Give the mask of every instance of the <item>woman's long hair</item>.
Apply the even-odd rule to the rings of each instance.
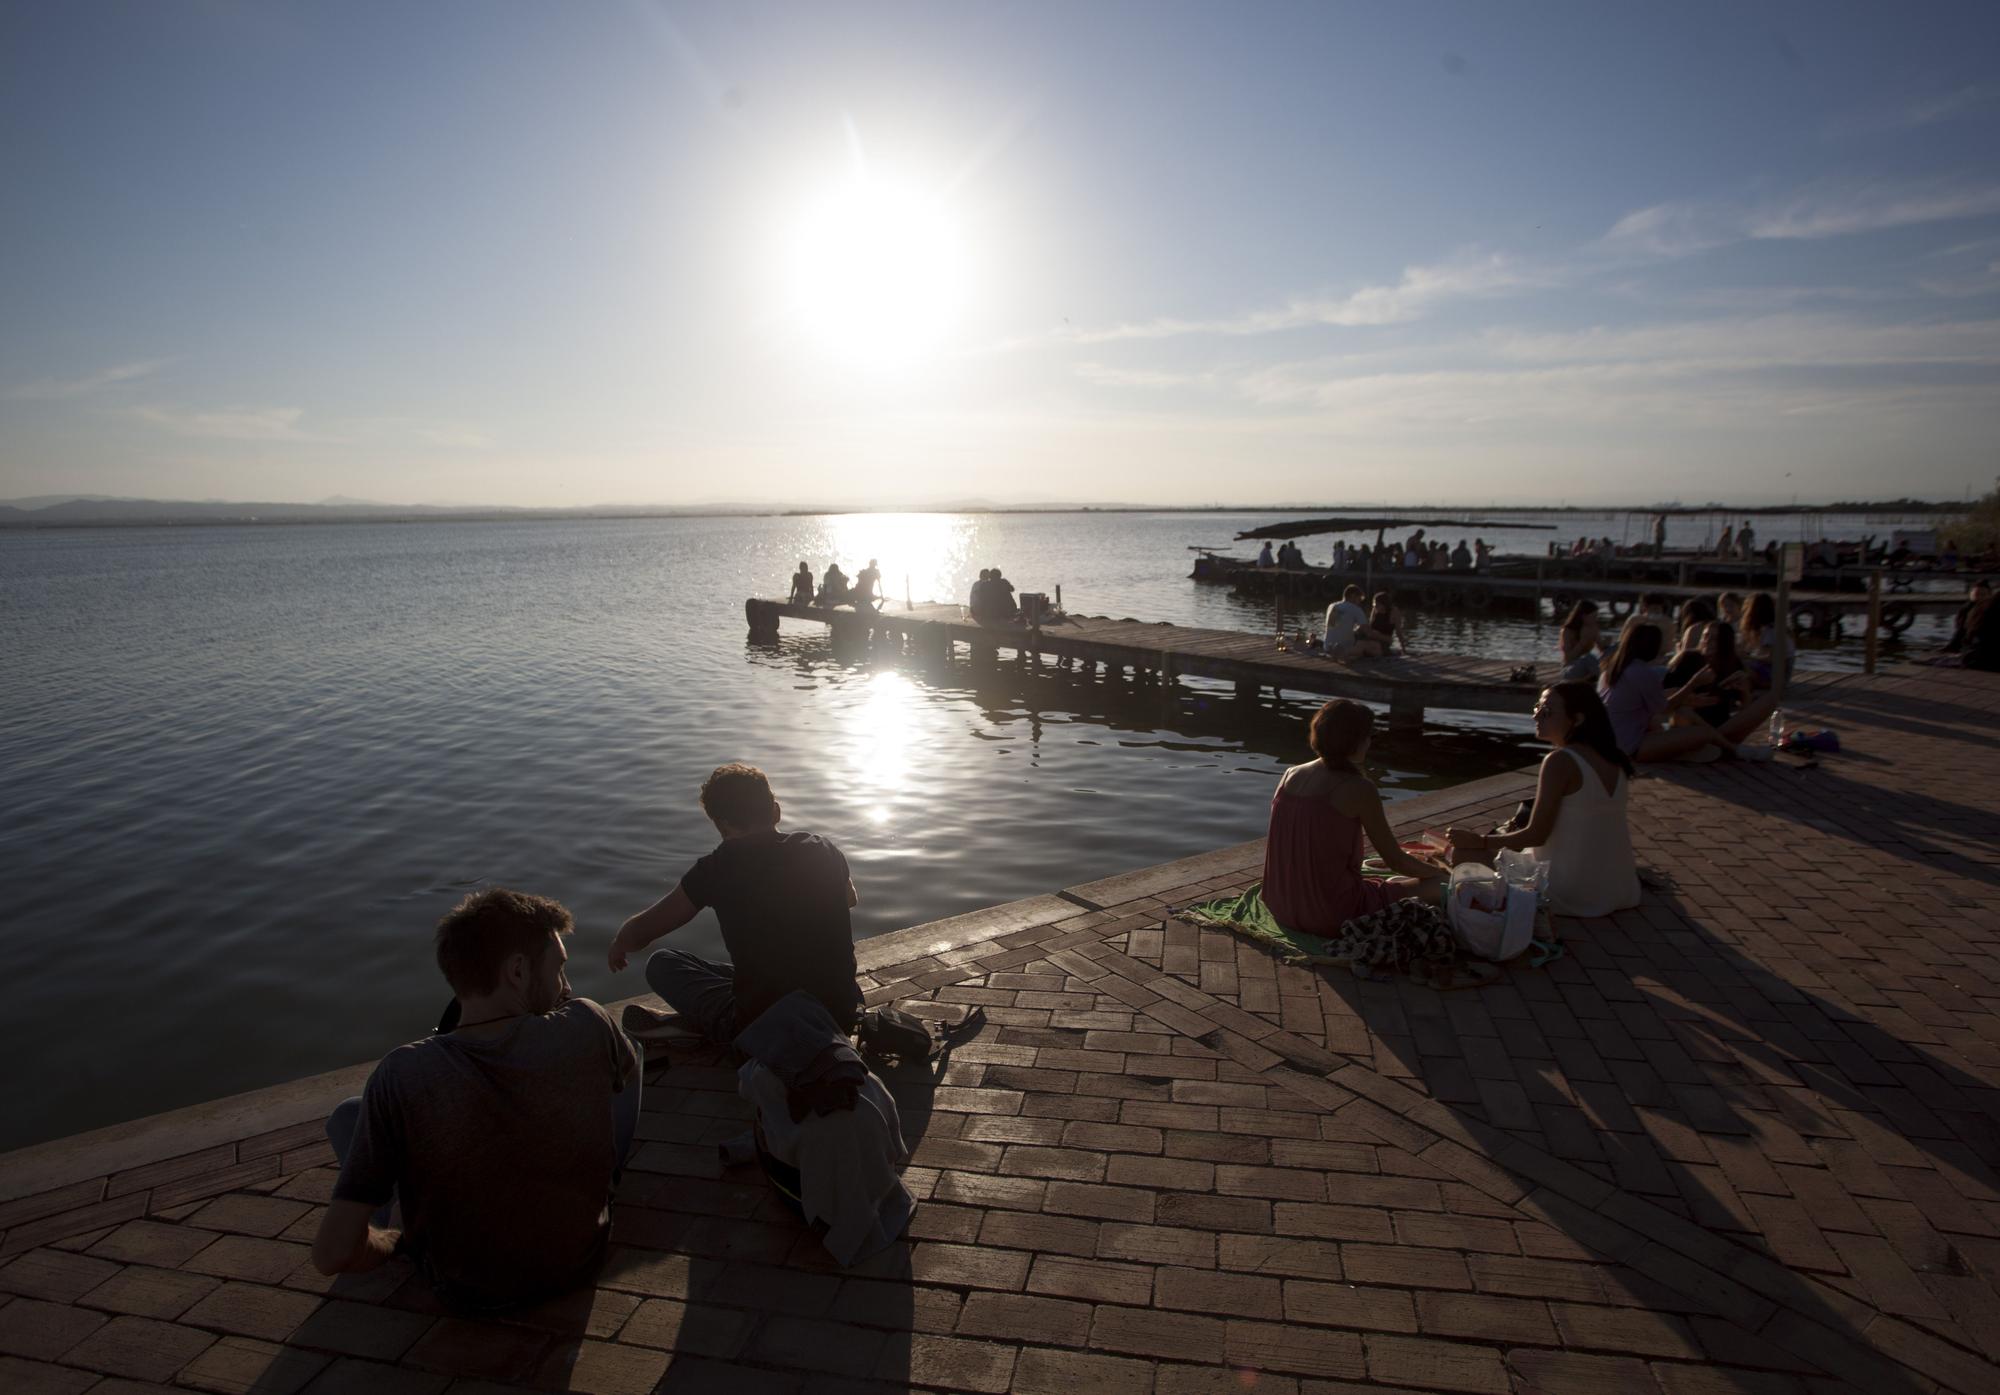
[[[1661,649],[1662,637],[1658,627],[1651,624],[1627,626],[1602,678],[1601,687],[1606,693],[1615,688],[1629,666],[1635,663],[1651,663],[1657,660]]]
[[[1324,704],[1312,718],[1309,729],[1309,745],[1324,765],[1336,769],[1343,769],[1367,778],[1354,754],[1372,730],[1372,713],[1362,704],[1348,699],[1333,699]]]
[[[1633,762],[1619,746],[1603,701],[1591,683],[1580,681],[1566,681],[1551,686],[1549,692],[1562,701],[1564,713],[1573,721],[1564,744],[1584,747],[1598,754],[1628,775],[1634,774]]]
[[[1768,592],[1756,592],[1745,602],[1738,624],[1743,632],[1754,635],[1775,624],[1775,603]]]
[[[1717,656],[1707,661],[1718,679],[1727,678],[1744,667],[1736,646],[1735,628],[1727,622],[1718,620],[1708,623],[1705,639],[1713,637]]]

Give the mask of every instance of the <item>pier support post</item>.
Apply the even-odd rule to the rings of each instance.
[[[744,603],[750,639],[755,642],[775,642],[779,636],[779,607],[773,602],[750,598]]]
[[[866,648],[870,631],[867,621],[857,616],[829,611],[829,628],[834,646],[839,649]]]
[[[1259,699],[1260,685],[1252,681],[1246,680],[1236,680],[1235,685],[1235,696],[1239,702],[1255,703]]]
[[[1392,693],[1389,706],[1388,727],[1393,732],[1417,732],[1422,728],[1425,709],[1420,699],[1413,694],[1398,690]]]

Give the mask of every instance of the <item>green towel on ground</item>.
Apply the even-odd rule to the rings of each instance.
[[[1262,943],[1286,963],[1334,965],[1351,962],[1337,951],[1337,940],[1282,928],[1261,898],[1261,881],[1237,897],[1228,897],[1182,907],[1173,914],[1184,922],[1218,928]],[[1540,968],[1566,953],[1549,923],[1546,907],[1537,907],[1537,931],[1527,950],[1513,962],[1529,968]]]
[[[1262,942],[1283,961],[1291,963],[1342,964],[1348,960],[1333,953],[1334,941],[1312,934],[1290,931],[1280,926],[1261,898],[1261,882],[1239,895],[1183,907],[1177,912],[1178,918],[1193,924],[1210,926]]]

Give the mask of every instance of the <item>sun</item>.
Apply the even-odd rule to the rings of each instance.
[[[789,284],[791,313],[804,336],[840,362],[866,370],[909,369],[937,350],[959,307],[964,290],[960,242],[943,201],[890,176],[857,167],[807,207],[795,226],[790,251]]]

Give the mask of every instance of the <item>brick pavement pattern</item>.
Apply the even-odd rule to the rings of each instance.
[[[864,943],[868,997],[949,1021],[981,1006],[988,1026],[952,1051],[937,1076],[891,1076],[915,1152],[906,1180],[922,1200],[905,1244],[842,1272],[751,1173],[721,1171],[713,1145],[746,1125],[727,1060],[687,1048],[650,1074],[638,1148],[615,1206],[615,1249],[596,1287],[500,1322],[450,1317],[400,1260],[364,1278],[322,1279],[306,1253],[334,1175],[318,1124],[300,1124],[0,1202],[0,1390],[291,1392],[712,1391],[1339,1392],[1989,1392],[2000,1388],[2000,961],[1999,682],[1981,675],[1911,670],[1819,680],[1793,697],[1793,712],[1840,729],[1848,752],[1807,770],[1786,762],[1670,770],[1634,787],[1633,829],[1650,890],[1636,912],[1559,924],[1568,956],[1484,990],[1442,994],[1280,964],[1257,947],[1170,919],[1170,908],[1247,885],[1262,858],[1256,843]],[[1521,774],[1397,805],[1403,828],[1498,818],[1532,787]]]

